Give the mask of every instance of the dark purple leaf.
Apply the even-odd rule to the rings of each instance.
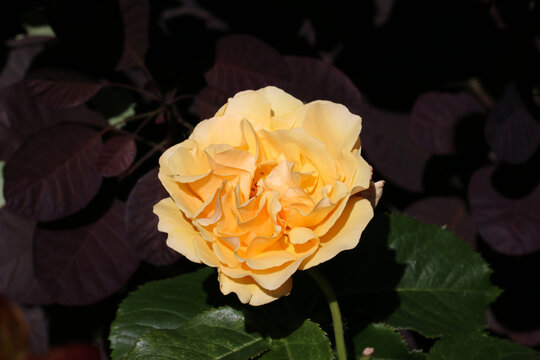
[[[452,231],[460,238],[475,248],[476,230],[473,219],[468,210],[465,203],[460,198],[444,197],[431,197],[422,199],[410,205],[405,209],[405,213],[427,223],[443,226]]]
[[[30,356],[24,359],[27,360],[71,360],[75,359],[80,360],[101,360],[99,348],[94,345],[81,343],[74,343],[65,345],[57,346],[50,349],[50,350],[47,354],[40,356]]]
[[[373,22],[375,26],[379,27],[385,24],[388,20],[392,12],[393,7],[396,0],[375,0],[374,2],[375,8],[375,12]]]
[[[19,215],[40,221],[52,221],[74,213],[86,206],[98,191],[100,187],[102,178],[97,169],[96,164],[97,157],[101,147],[101,141],[97,131],[80,124],[60,124],[43,130],[29,137],[16,151],[6,164],[4,171],[4,191],[7,207],[14,212]]]
[[[29,336],[29,349],[31,354],[38,355],[46,353],[48,349],[49,338],[48,329],[48,322],[45,313],[41,307],[23,307],[22,310],[26,319],[30,331]]]
[[[499,194],[492,185],[492,175],[495,168],[491,166],[476,171],[469,182],[468,195],[471,209],[478,231],[486,242],[495,250],[506,255],[524,255],[540,250],[540,186],[538,186],[526,197],[518,199],[510,199]]]
[[[51,299],[46,291],[37,282],[34,275],[33,252],[33,237],[35,229],[35,221],[22,218],[14,214],[5,207],[0,210],[0,293],[11,299],[27,304],[46,304],[51,302]]]
[[[28,41],[31,37],[12,41],[9,45],[10,49],[6,63],[0,74],[0,90],[22,79],[30,66],[35,56],[43,50],[45,42],[50,39],[38,41]]]
[[[72,108],[84,103],[95,95],[101,89],[101,84],[97,81],[81,73],[69,69],[53,68],[44,68],[31,72],[28,76],[25,81],[32,95],[42,104],[57,108]]]
[[[530,158],[537,149],[540,143],[540,122],[535,119],[529,112],[524,105],[516,88],[512,85],[509,85],[501,99],[496,103],[489,116],[487,121],[485,130],[487,142],[491,148],[500,159],[509,163],[515,164],[524,162]]]
[[[227,95],[223,92],[217,88],[210,86],[206,86],[199,94],[197,98],[197,109],[199,116],[201,120],[206,119],[213,117],[220,107],[224,105],[227,101]]]
[[[97,167],[101,175],[108,177],[118,176],[128,169],[134,161],[136,154],[136,145],[132,136],[128,135],[122,135],[120,136],[116,136],[109,139],[105,142],[97,158]]]
[[[82,123],[102,127],[107,125],[106,121],[99,113],[90,110],[86,107],[82,105],[71,109],[55,109],[39,104],[31,95],[23,82],[18,82],[0,91],[0,160],[8,160],[15,151],[27,137],[39,130],[55,124],[63,122],[70,123]]]
[[[283,57],[274,49],[265,43],[252,36],[246,35],[228,35],[217,41],[216,60],[214,65],[205,75],[208,84],[224,92],[227,96],[231,96],[240,91],[250,89],[258,89],[269,85],[273,85],[283,88],[286,83],[290,80],[291,74],[287,65]]]
[[[116,66],[116,70],[121,70],[139,66],[144,63],[144,59],[148,48],[148,34],[149,12],[149,0],[119,0],[120,9],[124,27],[124,47],[121,58]]]
[[[36,228],[34,240],[34,258],[36,274],[39,283],[48,289],[55,297],[55,303],[66,305],[82,305],[94,303],[112,294],[123,286],[137,268],[139,261],[133,252],[131,242],[126,241],[124,220],[125,204],[116,200],[111,207],[100,219],[89,225],[73,229],[59,231]]]
[[[165,123],[165,112],[160,112],[156,117],[156,119],[154,121],[155,124],[161,124]]]
[[[449,154],[455,152],[454,136],[454,132],[457,122],[467,116],[479,113],[484,113],[485,110],[480,102],[474,97],[467,93],[462,93],[456,94],[437,92],[430,92],[422,94],[416,101],[411,114],[410,135],[413,141],[418,145],[433,154]]]
[[[423,189],[423,179],[425,167],[430,155],[424,150],[413,143],[407,135],[409,124],[409,116],[380,110],[364,102],[359,114],[362,118],[362,131],[361,136],[362,148],[371,164],[384,178],[409,191],[420,193]]]
[[[305,102],[316,100],[328,100],[343,104],[348,107],[351,112],[359,114],[362,102],[362,95],[353,83],[343,72],[331,65],[321,60],[307,57],[293,56],[284,56],[293,77],[287,87],[288,92]]]
[[[506,327],[498,321],[491,310],[487,310],[487,317],[489,329],[500,336],[504,336],[517,343],[525,346],[534,347],[540,345],[540,328],[538,328],[526,331],[517,331]]]
[[[140,178],[132,190],[127,201],[126,215],[127,237],[134,246],[137,254],[141,259],[151,264],[159,266],[171,264],[180,258],[179,254],[171,249],[166,244],[167,234],[157,231],[158,218],[153,212],[153,206],[163,199],[169,196],[158,178],[158,169],[156,168]]]

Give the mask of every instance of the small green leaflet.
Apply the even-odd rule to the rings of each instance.
[[[362,354],[363,350],[367,348],[373,348],[374,351],[369,360],[408,360],[425,359],[425,354],[418,352],[410,353],[404,340],[400,334],[396,330],[385,324],[368,324],[362,331],[354,335],[353,339],[355,354],[357,360],[363,359]]]
[[[273,339],[271,347],[269,351],[264,353],[258,360],[302,360],[306,359],[315,360],[329,360],[333,359],[333,355],[329,339],[319,325],[308,319],[297,329],[286,336],[281,338]]]

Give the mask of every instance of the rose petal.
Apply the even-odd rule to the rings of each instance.
[[[305,105],[298,99],[278,88],[273,86],[269,86],[259,90],[262,95],[270,102],[273,114],[276,118],[284,116],[284,115],[293,113],[297,109]],[[274,122],[275,118],[271,121],[271,125],[270,129],[277,129],[283,127],[276,127]],[[290,126],[282,128],[292,128],[292,124],[288,124]]]
[[[301,126],[310,135],[323,142],[330,153],[336,158],[343,150],[352,150],[360,134],[362,124],[360,116],[352,114],[344,105],[334,103],[327,101],[315,101],[305,105],[300,111],[305,115],[295,126]]]
[[[254,280],[249,277],[245,277],[238,279],[231,279],[220,271],[218,271],[218,278],[222,293],[226,295],[232,292],[236,293],[242,303],[248,303],[253,306],[258,306],[266,304],[289,294],[292,288],[292,279],[290,278],[278,288],[271,291],[260,287]]]
[[[194,241],[197,239],[204,241],[200,233],[194,229],[192,225],[187,221],[182,213],[171,198],[165,198],[155,205],[153,209],[154,213],[159,217],[158,230],[168,234],[167,245],[183,255],[191,261],[198,263],[202,262],[195,251]]]
[[[253,125],[255,129],[265,128],[270,129],[270,119],[272,112],[271,103],[258,91],[248,90],[237,93],[234,97],[229,99],[226,107],[224,110],[224,116],[236,116],[241,115],[241,117],[249,120]]]
[[[367,199],[357,196],[350,198],[343,212],[334,225],[327,233],[320,238],[320,247],[316,253],[301,264],[300,269],[305,270],[317,265],[332,258],[342,251],[354,248],[358,244],[361,235],[367,225],[373,216],[373,209],[370,203]]]
[[[200,147],[205,148],[210,145],[215,144],[227,144],[235,148],[244,144],[244,140],[241,123],[244,118],[243,114],[238,114],[234,115],[218,116],[200,122],[195,128],[189,138],[189,140],[195,141]]]
[[[237,268],[232,268],[222,267],[221,269],[228,277],[235,278],[241,278],[245,276],[251,276],[255,282],[265,289],[272,290],[276,289],[289,279],[299,267],[302,262],[316,251],[318,247],[319,241],[318,239],[313,239],[305,243],[294,246],[289,246],[286,250],[290,253],[295,254],[296,260],[292,261],[276,266],[265,269],[254,269],[250,268],[246,260],[246,264]]]

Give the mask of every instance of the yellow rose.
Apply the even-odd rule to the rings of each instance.
[[[238,93],[211,118],[198,124],[189,139],[168,149],[160,158],[159,178],[171,196],[155,204],[154,211],[159,217],[158,230],[168,233],[167,244],[190,260],[217,268],[221,291],[225,294],[235,292],[241,301],[253,305],[263,305],[291,292],[293,274],[297,269],[304,270],[330,259],[340,252],[355,247],[364,229],[373,216],[371,201],[359,193],[370,188],[372,169],[360,155],[359,144],[362,118],[351,113],[345,106],[327,101],[316,101],[305,104],[277,87],[267,87],[256,91],[249,90]]]

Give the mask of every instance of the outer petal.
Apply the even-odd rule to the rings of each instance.
[[[165,198],[155,205],[153,209],[154,213],[158,216],[159,220],[158,225],[158,230],[168,234],[167,245],[187,258],[191,261],[198,263],[202,263],[195,251],[194,241],[204,241],[202,237],[185,218],[183,214],[178,208],[171,198]]]
[[[249,267],[249,260],[246,260],[246,265],[236,268],[231,268],[223,267],[219,269],[229,277],[237,279],[249,276],[258,284],[265,289],[273,290],[278,288],[292,276],[304,261],[304,259],[308,258],[317,250],[319,241],[316,237],[302,244],[292,246],[287,250],[295,256],[296,260],[285,263],[281,265],[259,270],[255,269]],[[265,262],[264,258],[256,260],[257,266],[263,266]]]
[[[253,279],[248,276],[237,279],[233,279],[227,276],[220,271],[218,271],[218,278],[222,293],[226,295],[232,292],[236,293],[242,303],[248,303],[253,306],[257,306],[266,304],[289,294],[292,288],[292,279],[290,278],[278,288],[271,291],[261,288]]]
[[[304,113],[304,117],[301,126],[305,129],[307,133],[323,142],[328,150],[334,157],[339,155],[343,149],[351,151],[358,138],[361,130],[361,120],[360,116],[352,114],[344,105],[338,104],[328,101],[315,101],[308,104],[300,111]]]
[[[189,138],[191,140],[196,141],[203,149],[212,144],[227,144],[233,147],[238,147],[244,143],[244,138],[241,123],[244,117],[241,113],[236,115],[227,115],[214,117],[200,122],[195,128]]]
[[[352,196],[349,200],[343,212],[334,225],[325,235],[320,238],[320,248],[312,256],[308,258],[300,265],[299,269],[304,270],[308,269],[332,258],[342,251],[354,248],[358,244],[361,235],[367,225],[374,215],[371,203],[365,198],[358,196]]]
[[[247,90],[236,94],[233,98],[230,98],[224,112],[225,116],[230,115],[235,117],[240,115],[243,118],[247,119],[254,125],[255,129],[265,128],[268,129],[270,120],[272,113],[271,105],[270,101],[266,99],[262,93],[258,91]]]

